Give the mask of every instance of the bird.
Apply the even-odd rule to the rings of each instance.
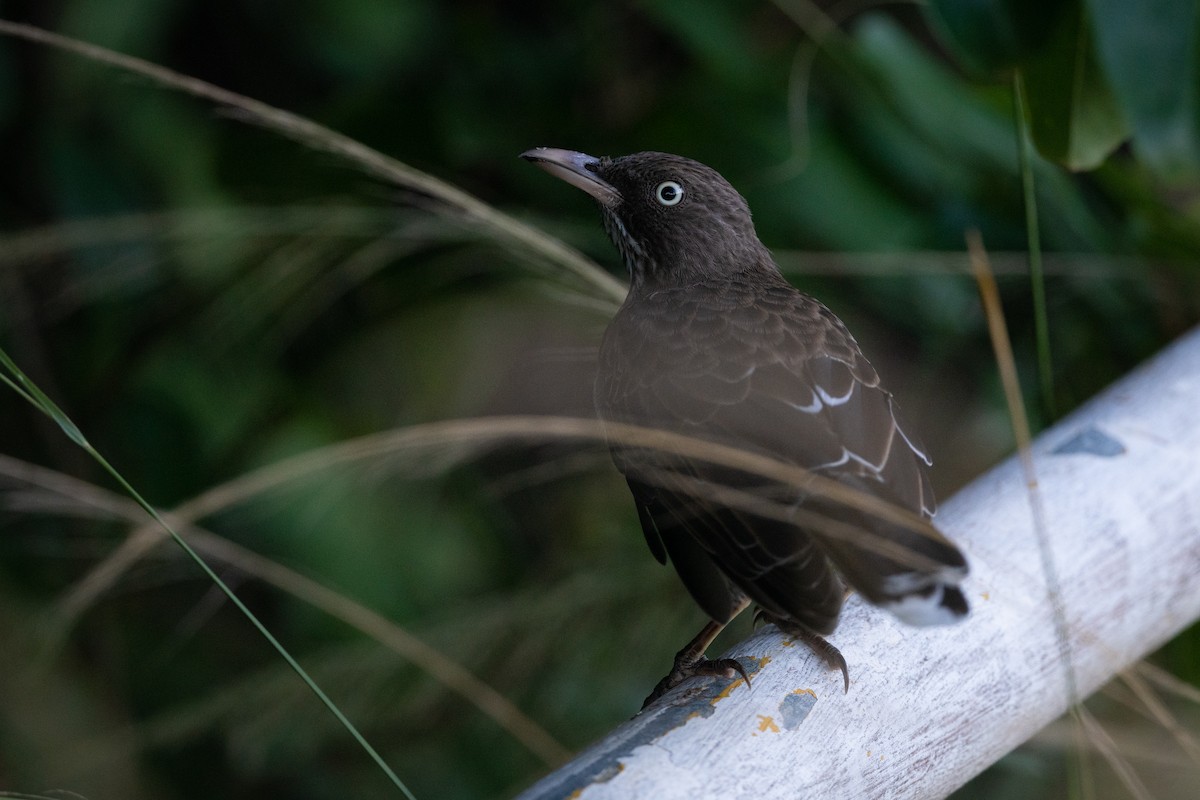
[[[737,659],[708,659],[705,653],[719,632],[750,604],[756,617],[805,642],[851,685],[845,657],[823,637],[834,632],[849,590],[915,626],[950,624],[968,616],[968,605],[960,586],[969,571],[963,552],[932,525],[936,504],[928,475],[931,459],[844,323],[826,305],[790,285],[758,237],[747,201],[717,170],[683,156],[651,151],[616,157],[595,157],[572,150],[538,147],[520,156],[592,196],[629,274],[629,292],[603,334],[594,387],[595,408],[602,423],[649,427],[765,457],[825,480],[812,486],[769,478],[746,469],[609,437],[610,451],[631,492],[644,538],[659,563],[669,563],[709,621],[676,655],[672,668],[646,699],[643,709],[686,679],[698,675],[750,678]],[[850,491],[820,490],[821,484]]]

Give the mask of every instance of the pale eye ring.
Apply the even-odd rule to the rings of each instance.
[[[655,198],[662,206],[674,206],[678,204],[682,201],[684,194],[684,189],[677,181],[664,181],[657,186],[654,193]]]

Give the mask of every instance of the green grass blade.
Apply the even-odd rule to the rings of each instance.
[[[1019,71],[1015,71],[1013,79],[1013,99],[1019,163],[1023,192],[1032,296],[1034,307],[1038,360],[1038,369],[1042,403],[1048,422],[1057,418],[1053,380],[1053,367],[1049,336],[1044,277],[1040,245],[1040,234],[1032,162],[1032,150],[1023,79]]]
[[[40,411],[55,421],[72,440],[88,453],[157,524],[163,528],[178,545],[251,623],[342,725],[399,790],[410,800],[416,800],[413,794],[340,709],[316,683],[290,653],[205,561],[89,442],[72,420],[22,372],[4,350],[0,347],[0,364],[8,371],[8,375],[0,374],[0,378]]]

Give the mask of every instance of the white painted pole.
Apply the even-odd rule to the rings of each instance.
[[[851,689],[843,695],[840,679],[802,644],[790,645],[772,626],[765,627],[727,653],[753,666],[752,685],[709,678],[692,679],[522,794],[522,799],[685,798],[943,798],[1062,714],[1069,704],[1064,664],[1035,538],[1029,493],[1019,463],[1012,457],[946,502],[936,522],[968,555],[972,572],[964,587],[973,610],[966,622],[948,628],[910,628],[852,596],[833,641],[850,663]],[[1200,329],[1192,332],[1038,438],[1032,450],[1066,616],[1075,681],[1084,697],[1200,617]]]

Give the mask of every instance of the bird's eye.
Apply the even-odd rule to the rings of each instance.
[[[660,204],[664,206],[674,206],[682,201],[684,193],[683,187],[678,182],[672,181],[666,181],[659,184],[655,190],[655,197]]]

